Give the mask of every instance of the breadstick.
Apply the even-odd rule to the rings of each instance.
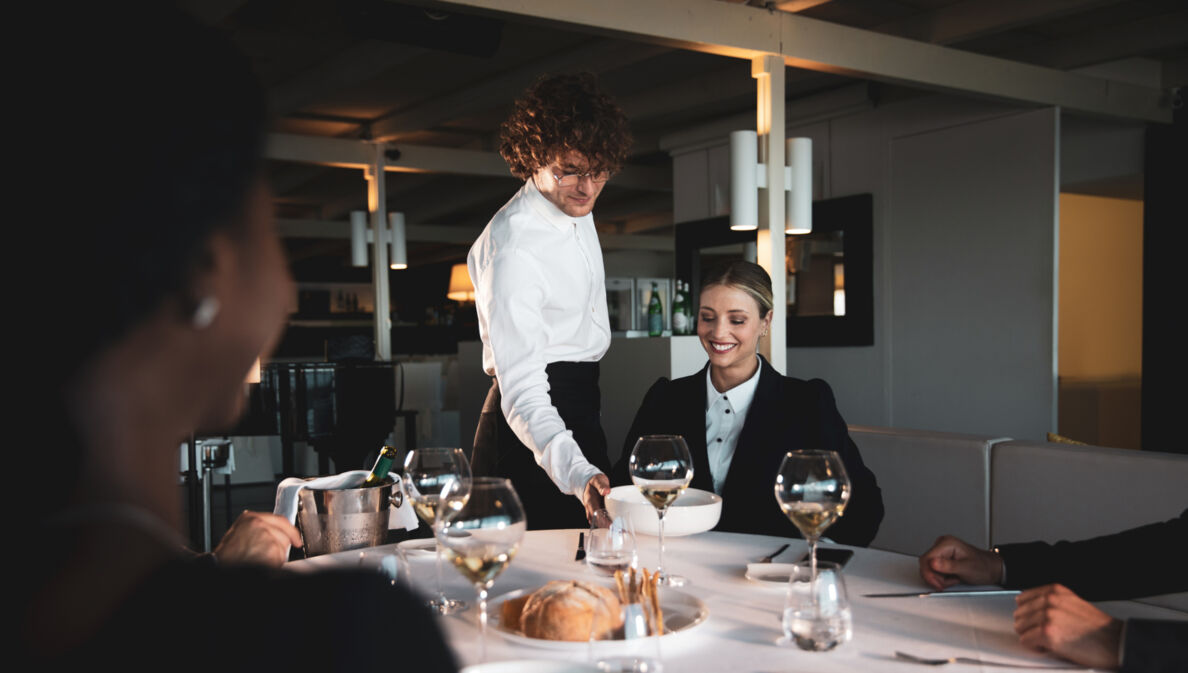
[[[621,570],[616,570],[614,574],[615,582],[619,593],[620,599],[623,603],[628,603],[628,593],[624,579],[625,573]]]
[[[664,635],[664,625],[662,611],[659,598],[658,583],[659,577],[657,572],[652,575],[649,585],[650,589],[650,603],[653,608],[656,622],[656,635]]]

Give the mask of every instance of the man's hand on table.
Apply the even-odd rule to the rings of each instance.
[[[1000,584],[1003,576],[1003,566],[1001,558],[994,552],[977,548],[955,537],[946,535],[937,539],[933,546],[918,559],[920,575],[927,584],[938,590],[960,583],[975,585]]]
[[[289,546],[302,547],[301,533],[284,517],[271,513],[244,511],[227,531],[214,551],[214,555],[220,563],[233,564],[252,564],[278,567],[287,561]]]
[[[610,492],[609,478],[604,474],[599,473],[589,480],[582,491],[581,496],[588,522],[593,526],[598,526],[598,513],[605,509],[605,498]]]
[[[1107,615],[1062,585],[1050,584],[1025,591],[1016,598],[1017,606],[1014,616],[1014,627],[1023,645],[1036,650],[1047,651],[1079,664],[1096,669],[1115,669],[1119,667],[1122,622]]]

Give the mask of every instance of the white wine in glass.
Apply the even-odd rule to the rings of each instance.
[[[456,506],[465,501],[469,490],[462,487],[469,484],[471,473],[468,461],[460,448],[426,448],[409,451],[404,461],[403,480],[407,495],[417,515],[429,526],[433,528],[443,506],[443,491],[449,489],[449,499],[445,507]],[[467,608],[466,602],[446,597],[443,591],[441,574],[442,556],[441,544],[435,538],[436,554],[436,596],[428,601],[429,606],[441,614],[450,614]],[[454,482],[458,482],[457,487],[449,488]]]
[[[819,538],[842,514],[851,494],[851,484],[839,455],[834,451],[804,450],[788,452],[781,463],[774,487],[775,496],[783,512],[801,532],[810,545],[810,563],[812,571],[816,572],[816,549]]]
[[[436,530],[437,538],[444,550],[446,557],[462,575],[475,586],[479,610],[480,646],[480,661],[485,661],[488,592],[494,580],[514,558],[526,529],[526,517],[518,496],[509,480],[497,478],[482,477],[470,480],[468,497],[456,507],[447,507],[442,510]],[[447,502],[457,502],[449,499],[447,491]]]
[[[656,571],[660,578],[659,583],[668,586],[682,586],[686,581],[683,577],[667,574],[663,569],[664,534],[664,519],[668,508],[687,487],[693,476],[693,465],[691,455],[683,437],[676,435],[645,435],[638,439],[629,458],[629,469],[633,482],[649,502],[656,508],[659,519],[659,555]]]

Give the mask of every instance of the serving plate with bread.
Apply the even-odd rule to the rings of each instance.
[[[591,639],[606,641],[624,640],[623,605],[639,603],[647,617],[649,630],[665,637],[686,632],[705,622],[709,614],[707,606],[695,596],[669,588],[657,589],[653,577],[644,572],[618,578],[614,585],[582,580],[556,580],[541,586],[515,590],[496,597],[489,603],[493,630],[513,643],[550,649],[567,650],[587,647]]]

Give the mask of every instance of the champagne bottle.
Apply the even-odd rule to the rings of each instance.
[[[362,487],[368,487],[377,486],[383,483],[387,478],[391,467],[396,457],[396,447],[385,445],[381,449],[374,465],[371,471],[363,482]]]
[[[676,294],[675,292],[672,308],[672,331],[674,335],[685,335],[689,333],[690,316],[687,297],[687,291],[682,281],[676,280]]]
[[[653,281],[648,309],[648,332],[649,336],[654,337],[661,336],[663,331],[663,310],[659,292],[658,284]]]

